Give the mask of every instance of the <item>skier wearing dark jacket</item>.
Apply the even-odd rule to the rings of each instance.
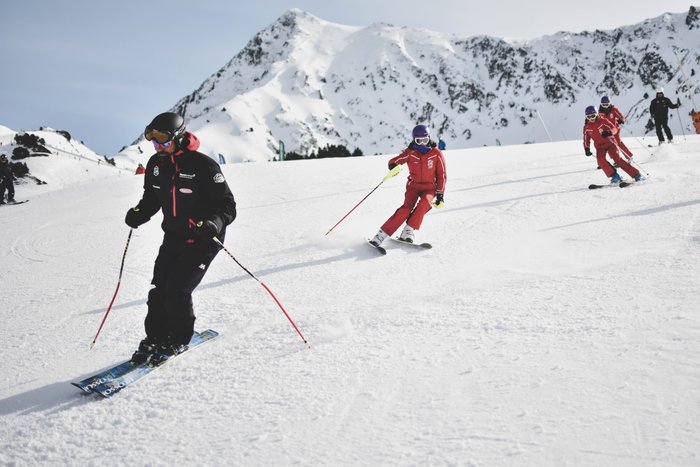
[[[158,210],[162,211],[164,238],[155,262],[151,289],[148,296],[148,311],[145,321],[146,336],[131,359],[136,362],[165,358],[183,351],[193,335],[195,319],[191,295],[220,249],[213,237],[218,238],[223,244],[226,228],[236,217],[236,203],[218,164],[211,158],[198,152],[199,141],[194,134],[185,131],[185,120],[177,113],[167,112],[155,117],[145,130],[146,139],[152,141],[157,152],[148,161],[145,172],[143,196],[136,207],[129,209],[124,222],[134,229],[148,221]]]
[[[5,154],[1,154],[0,157],[0,204],[5,204],[4,197],[6,189],[8,193],[8,199],[7,201],[11,203],[15,201],[14,198],[15,193],[14,186],[14,176],[11,167]]]
[[[655,125],[657,136],[660,144],[664,143],[664,131],[669,142],[673,142],[673,136],[669,127],[668,126],[668,108],[675,109],[680,106],[680,100],[678,99],[676,104],[672,103],[668,98],[664,96],[663,89],[657,90],[656,97],[651,102],[649,110]]]

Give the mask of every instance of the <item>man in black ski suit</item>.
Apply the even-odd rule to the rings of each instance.
[[[185,350],[193,334],[195,317],[193,311],[192,294],[221,247],[212,238],[217,237],[223,244],[226,228],[236,218],[236,203],[218,163],[198,151],[199,141],[195,135],[186,131],[183,116],[167,111],[155,117],[145,130],[145,138],[153,143],[157,152],[148,161],[145,173],[143,195],[137,206],[128,210],[125,221],[133,229],[148,221],[158,210],[162,210],[164,238],[155,262],[151,289],[148,296],[148,311],[145,321],[146,336],[132,357],[132,361],[139,363],[150,361],[156,363]]]
[[[657,136],[660,144],[664,143],[664,136],[662,130],[665,132],[669,142],[673,142],[673,136],[669,127],[668,126],[668,108],[675,109],[680,106],[680,100],[678,99],[676,104],[672,103],[668,98],[664,96],[663,89],[659,89],[656,94],[656,96],[651,102],[649,110],[655,125]]]
[[[5,154],[1,154],[0,157],[0,204],[5,204],[4,197],[6,189],[8,193],[8,197],[7,201],[11,203],[15,201],[14,198],[15,193],[14,186],[14,178],[11,167]]]

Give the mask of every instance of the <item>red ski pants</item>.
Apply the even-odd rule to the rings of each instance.
[[[393,215],[382,225],[381,229],[390,236],[405,222],[415,230],[419,230],[425,215],[432,207],[431,203],[436,193],[434,187],[427,189],[421,189],[421,187],[414,187],[407,184],[403,205],[397,209]]]
[[[610,142],[596,147],[596,154],[597,162],[607,177],[611,177],[615,172],[615,170],[606,158],[606,154],[610,155],[614,162],[629,175],[634,178],[639,174],[639,171],[622,158],[620,156],[617,149],[614,144]]]
[[[630,150],[624,143],[621,139],[620,133],[619,132],[615,134],[615,138],[617,146],[623,154],[625,154],[628,158],[632,158],[633,156],[632,152]]]

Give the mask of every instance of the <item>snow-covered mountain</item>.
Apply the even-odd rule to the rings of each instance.
[[[233,59],[209,77],[199,88],[175,104],[173,109],[187,114],[190,127],[201,137],[204,151],[215,157],[221,152],[228,160],[271,160],[276,156],[280,139],[288,150],[308,154],[327,144],[343,144],[351,151],[358,147],[366,154],[397,152],[406,142],[409,129],[418,122],[431,124],[435,134],[443,133],[449,148],[572,139],[579,138],[585,105],[598,105],[601,95],[609,95],[630,119],[626,132],[643,135],[648,119],[648,103],[656,88],[664,86],[667,96],[683,100],[683,126],[690,125],[688,91],[698,99],[700,89],[697,70],[700,66],[700,13],[692,6],[687,14],[669,14],[609,31],[570,33],[563,32],[529,41],[515,41],[485,36],[467,37],[383,24],[353,27],[329,22],[297,9],[291,10],[256,35]],[[686,87],[677,62],[682,59],[690,84]]]
[[[49,192],[76,185],[98,178],[105,178],[118,174],[133,174],[136,166],[144,157],[132,159],[127,155],[121,154],[117,161],[97,154],[67,132],[46,127],[31,132],[18,132],[0,124],[0,154],[4,154],[9,158],[12,165],[23,165],[28,173],[18,177],[16,182],[18,199],[31,195]],[[20,142],[28,136],[39,144],[26,146]]]

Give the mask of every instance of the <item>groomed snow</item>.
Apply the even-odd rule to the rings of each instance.
[[[384,177],[388,156],[327,160],[225,165],[224,171],[238,202],[239,216],[228,231],[226,247],[276,294],[312,346],[309,351],[264,289],[222,252],[194,295],[198,329],[215,328],[222,336],[107,400],[83,395],[70,384],[129,357],[141,338],[152,266],[162,235],[158,218],[134,231],[116,304],[93,351],[88,349],[113,293],[128,232],[122,218],[140,197],[142,178],[114,170],[90,181],[47,192],[17,186],[17,199],[31,196],[28,204],[0,207],[0,298],[1,302],[0,465],[340,465],[697,466],[700,459],[700,136],[677,137],[675,146],[649,148],[632,138],[628,143],[650,177],[641,185],[588,191],[587,184],[607,181],[578,141],[446,152],[448,175],[445,209],[430,211],[417,239],[434,243],[431,251],[416,251],[387,242],[388,255],[382,258],[364,243],[402,201],[406,171],[385,183],[329,236],[323,234]]]

